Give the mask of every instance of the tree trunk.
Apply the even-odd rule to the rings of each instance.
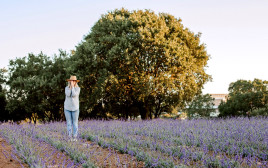
[[[151,111],[150,113],[150,110],[148,106],[146,106],[146,109],[145,118],[143,119],[148,120],[149,119]]]
[[[138,106],[141,117],[141,119],[145,120],[149,118],[149,111],[148,111],[146,107],[145,109],[145,106],[143,102],[139,102],[138,104],[137,102],[137,106]]]

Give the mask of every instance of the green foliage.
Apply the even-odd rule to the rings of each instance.
[[[9,77],[7,83],[10,87],[9,91],[7,95],[8,100],[7,109],[9,110],[13,120],[20,120],[26,118],[31,118],[35,123],[37,119],[46,120],[60,120],[63,116],[64,89],[66,84],[63,80],[67,78],[66,72],[64,69],[64,63],[68,56],[65,52],[61,51],[58,56],[55,55],[52,59],[42,53],[38,54],[39,55],[29,54],[27,57],[19,58],[10,61],[9,68]]]
[[[241,80],[239,80],[235,82],[230,84],[229,89],[229,94],[227,102],[222,102],[219,106],[220,116],[235,116],[244,115],[244,116],[248,115],[248,117],[252,113],[256,114],[259,110],[257,109],[260,109],[260,115],[262,110],[264,107],[264,112],[268,102],[268,81],[263,81],[259,79],[254,79],[253,81]]]
[[[2,89],[1,85],[0,87],[0,121],[7,121],[9,119],[9,115],[5,108],[7,103],[5,93]]]
[[[268,104],[266,104],[265,107],[256,109],[253,110],[251,114],[253,116],[268,116]]]
[[[149,10],[128,11],[124,9],[120,9],[108,13],[102,16],[96,24],[92,27],[91,31],[77,47],[71,56],[62,51],[57,55],[51,58],[42,53],[36,55],[30,54],[26,57],[11,60],[9,66],[9,76],[7,82],[9,90],[5,93],[1,91],[0,98],[4,101],[6,95],[7,105],[1,105],[1,108],[5,106],[11,119],[16,120],[20,120],[26,118],[30,118],[35,121],[38,119],[45,120],[59,120],[63,118],[64,88],[66,84],[63,80],[69,77],[70,74],[78,76],[81,81],[79,84],[82,90],[80,96],[80,118],[105,118],[114,117],[121,118],[136,117],[140,114],[144,120],[153,117],[158,118],[162,112],[172,113],[175,107],[180,109],[184,107],[186,103],[191,101],[201,90],[203,86],[211,77],[205,73],[205,69],[209,57],[206,52],[205,45],[200,43],[200,34],[195,34],[183,26],[180,20],[171,15],[164,13],[156,14]],[[1,72],[0,82],[4,79]]]
[[[4,84],[6,81],[5,73],[8,71],[4,68],[1,68],[0,71],[0,85]]]
[[[210,94],[204,94],[206,95],[199,94],[201,95],[197,95],[194,99],[189,105],[187,109],[186,108],[188,118],[201,117],[209,117],[212,112],[215,112],[215,109],[213,108],[214,104],[214,98],[212,98]]]
[[[5,108],[6,108],[6,102],[7,104],[6,95],[6,91],[3,87],[4,83],[5,85],[6,79],[4,74],[8,71],[5,69],[0,69],[0,121],[5,121],[9,119],[9,115]]]
[[[74,56],[70,59],[71,65],[67,71],[80,77],[82,81],[80,85],[83,91],[80,97],[81,105],[81,113],[90,116],[94,113],[95,115],[104,116],[109,112],[120,118],[138,115],[133,113],[129,110],[136,108],[144,119],[150,118],[154,114],[156,118],[164,111],[169,111],[171,106],[176,106],[183,107],[185,103],[191,101],[194,96],[201,91],[203,84],[209,80],[210,76],[206,74],[204,69],[209,58],[206,51],[204,44],[200,44],[200,34],[195,34],[181,24],[181,20],[171,15],[163,13],[157,14],[149,10],[128,11],[124,9],[120,9],[108,13],[102,16],[92,28],[91,31],[77,47]]]

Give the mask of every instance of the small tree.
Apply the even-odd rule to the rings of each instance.
[[[10,88],[8,96],[9,102],[8,107],[10,111],[16,111],[22,106],[25,110],[26,114],[21,114],[26,118],[28,118],[35,122],[37,121],[37,115],[42,119],[45,109],[45,104],[47,107],[47,101],[44,97],[44,86],[49,82],[48,79],[44,78],[42,75],[46,73],[46,68],[52,63],[47,56],[41,53],[36,56],[33,54],[29,54],[27,57],[19,58],[10,61],[9,68],[9,79],[7,83]]]
[[[201,95],[196,96],[193,101],[189,104],[188,108],[186,109],[188,118],[199,117],[209,117],[212,112],[215,112],[215,109],[213,108],[214,104],[214,98],[212,98],[210,94],[204,94],[206,95],[199,94]]]
[[[11,113],[14,120],[18,120],[28,118],[35,122],[39,119],[44,120],[44,119],[51,120],[60,120],[63,116],[64,90],[66,84],[65,80],[67,77],[65,69],[65,62],[69,55],[65,52],[61,51],[59,55],[55,55],[52,59],[41,52],[39,55],[29,54],[27,57],[19,58],[10,61],[9,68],[9,78],[7,82],[10,88],[8,92],[8,101],[7,108]]]
[[[229,85],[229,95],[227,101],[228,102],[222,102],[219,106],[220,116],[240,116],[238,115],[250,116],[250,115],[253,111],[261,108],[265,108],[268,103],[268,81],[263,81],[259,79],[254,79],[253,81],[241,80],[234,82]]]

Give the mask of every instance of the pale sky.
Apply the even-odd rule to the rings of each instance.
[[[268,80],[268,0],[131,0],[36,0],[0,0],[0,61],[0,68],[7,67],[10,59],[27,56],[28,52],[36,54],[42,52],[50,56],[58,52],[58,48],[68,51],[75,49],[76,46],[90,30],[96,21],[104,14],[115,9],[119,9],[123,7],[130,10],[145,9],[150,9],[156,12],[163,12],[171,14],[178,18],[182,18],[182,24],[195,33],[202,32],[201,41],[207,45],[207,51],[211,57],[208,63],[207,71],[213,78],[213,82],[209,82],[204,86],[203,93],[228,93],[228,88],[229,84],[239,79],[252,80],[256,78],[264,80]]]

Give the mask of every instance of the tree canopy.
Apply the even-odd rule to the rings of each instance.
[[[182,108],[196,96],[201,93],[202,86],[212,78],[205,71],[209,56],[206,51],[205,45],[200,42],[201,33],[195,34],[182,25],[182,21],[169,14],[163,13],[156,14],[149,10],[139,10],[129,11],[125,9],[117,9],[101,16],[89,32],[70,55],[63,51],[57,55],[50,57],[42,53],[36,55],[31,53],[28,56],[11,60],[9,64],[7,81],[8,91],[1,98],[7,100],[5,106],[11,119],[18,120],[26,118],[45,120],[59,120],[63,118],[64,89],[66,85],[66,79],[71,75],[75,75],[81,80],[80,106],[80,118],[106,118],[111,117],[124,118],[140,116],[144,119],[159,117],[162,112],[171,112],[175,109]]]
[[[61,119],[63,114],[64,89],[67,83],[63,80],[67,78],[65,67],[65,63],[68,56],[65,52],[61,51],[60,50],[60,54],[55,56],[51,58],[42,53],[38,54],[39,55],[30,54],[27,56],[22,58],[18,58],[10,61],[9,68],[9,75],[7,83],[10,88],[7,94],[8,99],[7,108],[13,120],[18,120],[26,118],[32,119],[35,123],[37,119],[57,120]]]
[[[4,74],[8,71],[7,70],[3,68],[4,69],[0,69],[0,121],[7,121],[9,118],[8,111],[6,111],[6,108],[5,110],[7,102],[6,97],[6,91],[4,87],[2,86],[5,84],[6,80],[6,78]]]
[[[164,13],[156,14],[149,10],[144,10],[130,11],[123,9],[109,12],[101,17],[92,28],[90,32],[77,47],[75,53],[71,59],[71,67],[69,72],[76,74],[82,79],[81,85],[83,92],[80,99],[83,104],[82,110],[89,115],[94,114],[98,111],[100,116],[108,112],[118,116],[126,118],[129,116],[138,115],[129,113],[131,108],[136,108],[144,119],[150,118],[154,114],[157,118],[162,111],[167,111],[172,106],[178,106],[182,107],[201,91],[202,87],[210,78],[205,69],[209,57],[205,49],[205,45],[200,43],[200,33],[195,34],[183,26],[180,20],[171,15]]]
[[[220,115],[221,116],[234,116],[245,115],[243,116],[249,115],[254,110],[267,107],[268,101],[268,81],[263,81],[259,79],[254,79],[253,81],[247,80],[239,80],[230,84],[229,87],[229,95],[227,101],[228,102],[222,102],[219,107]]]

